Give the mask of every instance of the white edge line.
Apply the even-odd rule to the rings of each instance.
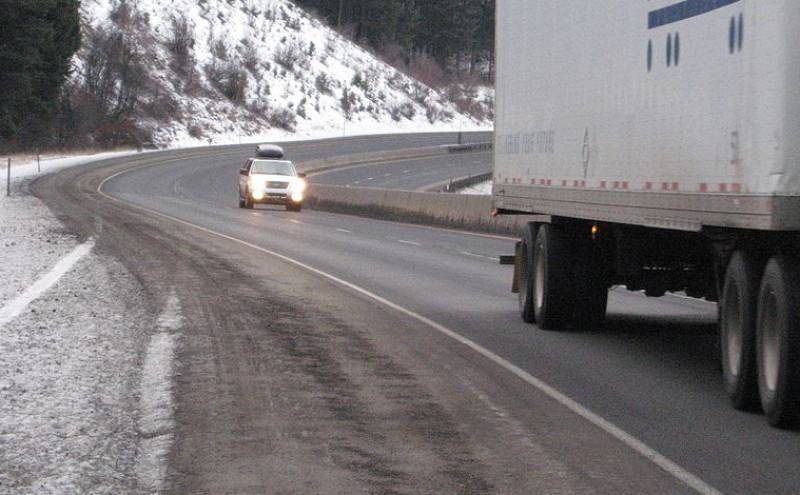
[[[237,243],[281,260],[336,283],[420,322],[436,330],[444,335],[469,348],[516,376],[521,380],[539,390],[557,402],[618,440],[697,492],[703,495],[723,495],[721,492],[614,424],[598,415],[569,397],[505,359],[474,342],[438,323],[354,284],[292,258],[231,236],[194,224],[190,222],[109,196],[102,191],[103,185],[108,181],[127,172],[122,171],[103,180],[98,187],[98,193],[110,200],[227,240]]]
[[[422,245],[422,244],[417,242],[404,240],[400,239],[400,240],[396,241],[403,244],[419,247],[423,246]]]
[[[94,241],[90,240],[78,246],[72,251],[57,262],[50,271],[41,277],[29,287],[21,294],[9,301],[5,306],[0,309],[0,327],[10,322],[22,313],[29,304],[40,297],[53,286],[84,257],[91,252],[94,246]]]

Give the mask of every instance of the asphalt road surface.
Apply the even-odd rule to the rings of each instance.
[[[98,237],[98,247],[119,257],[154,298],[176,289],[191,330],[181,347],[176,440],[170,459],[171,493],[691,493],[698,491],[750,494],[800,494],[800,434],[770,429],[761,416],[732,411],[723,392],[715,354],[715,304],[675,297],[653,299],[615,289],[611,296],[609,329],[602,331],[545,332],[521,323],[510,287],[511,268],[497,264],[496,256],[513,252],[513,240],[309,211],[294,214],[272,206],[243,211],[237,207],[236,175],[250,149],[226,148],[165,153],[101,163],[39,179],[32,188],[77,232]],[[288,152],[299,159],[393,147],[430,144],[441,136],[409,137],[288,145]]]
[[[311,179],[311,183],[357,187],[373,187],[406,190],[423,190],[434,184],[442,184],[449,180],[484,174],[492,171],[492,153],[459,153],[438,157],[385,162],[316,174]]]

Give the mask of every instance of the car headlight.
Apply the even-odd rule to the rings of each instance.
[[[303,201],[305,197],[305,191],[307,187],[307,184],[305,180],[301,178],[298,178],[291,181],[289,190],[291,201],[298,203]]]
[[[300,178],[292,180],[290,184],[290,189],[292,193],[304,193],[307,187],[306,181]]]

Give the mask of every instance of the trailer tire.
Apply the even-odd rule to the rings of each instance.
[[[797,260],[780,255],[770,260],[764,272],[758,302],[757,331],[758,383],[761,401],[764,412],[770,424],[779,428],[794,428],[800,424],[800,264]]]
[[[734,408],[749,411],[756,409],[759,403],[756,355],[756,326],[758,294],[762,268],[752,256],[743,251],[736,251],[729,262],[726,270],[720,307],[720,359],[725,389]]]
[[[609,293],[609,289],[604,271],[604,263],[600,251],[593,242],[587,240],[576,249],[574,261],[574,285],[575,297],[573,318],[576,326],[588,329],[597,329],[602,327],[606,317]]]
[[[522,238],[518,255],[519,257],[518,264],[516,268],[519,307],[521,316],[524,322],[532,324],[536,322],[534,306],[534,297],[532,279],[533,271],[532,266],[534,241],[536,224],[528,224],[523,230]]]
[[[568,229],[557,225],[545,224],[539,228],[534,242],[533,257],[533,300],[535,320],[540,328],[544,330],[556,330],[561,328],[568,320],[575,303],[572,268],[572,253],[573,237]]]

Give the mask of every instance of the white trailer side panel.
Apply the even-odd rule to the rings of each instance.
[[[719,226],[765,229],[800,229],[800,2],[785,0],[498,0],[497,114],[495,152],[495,203],[503,209],[690,230]]]

